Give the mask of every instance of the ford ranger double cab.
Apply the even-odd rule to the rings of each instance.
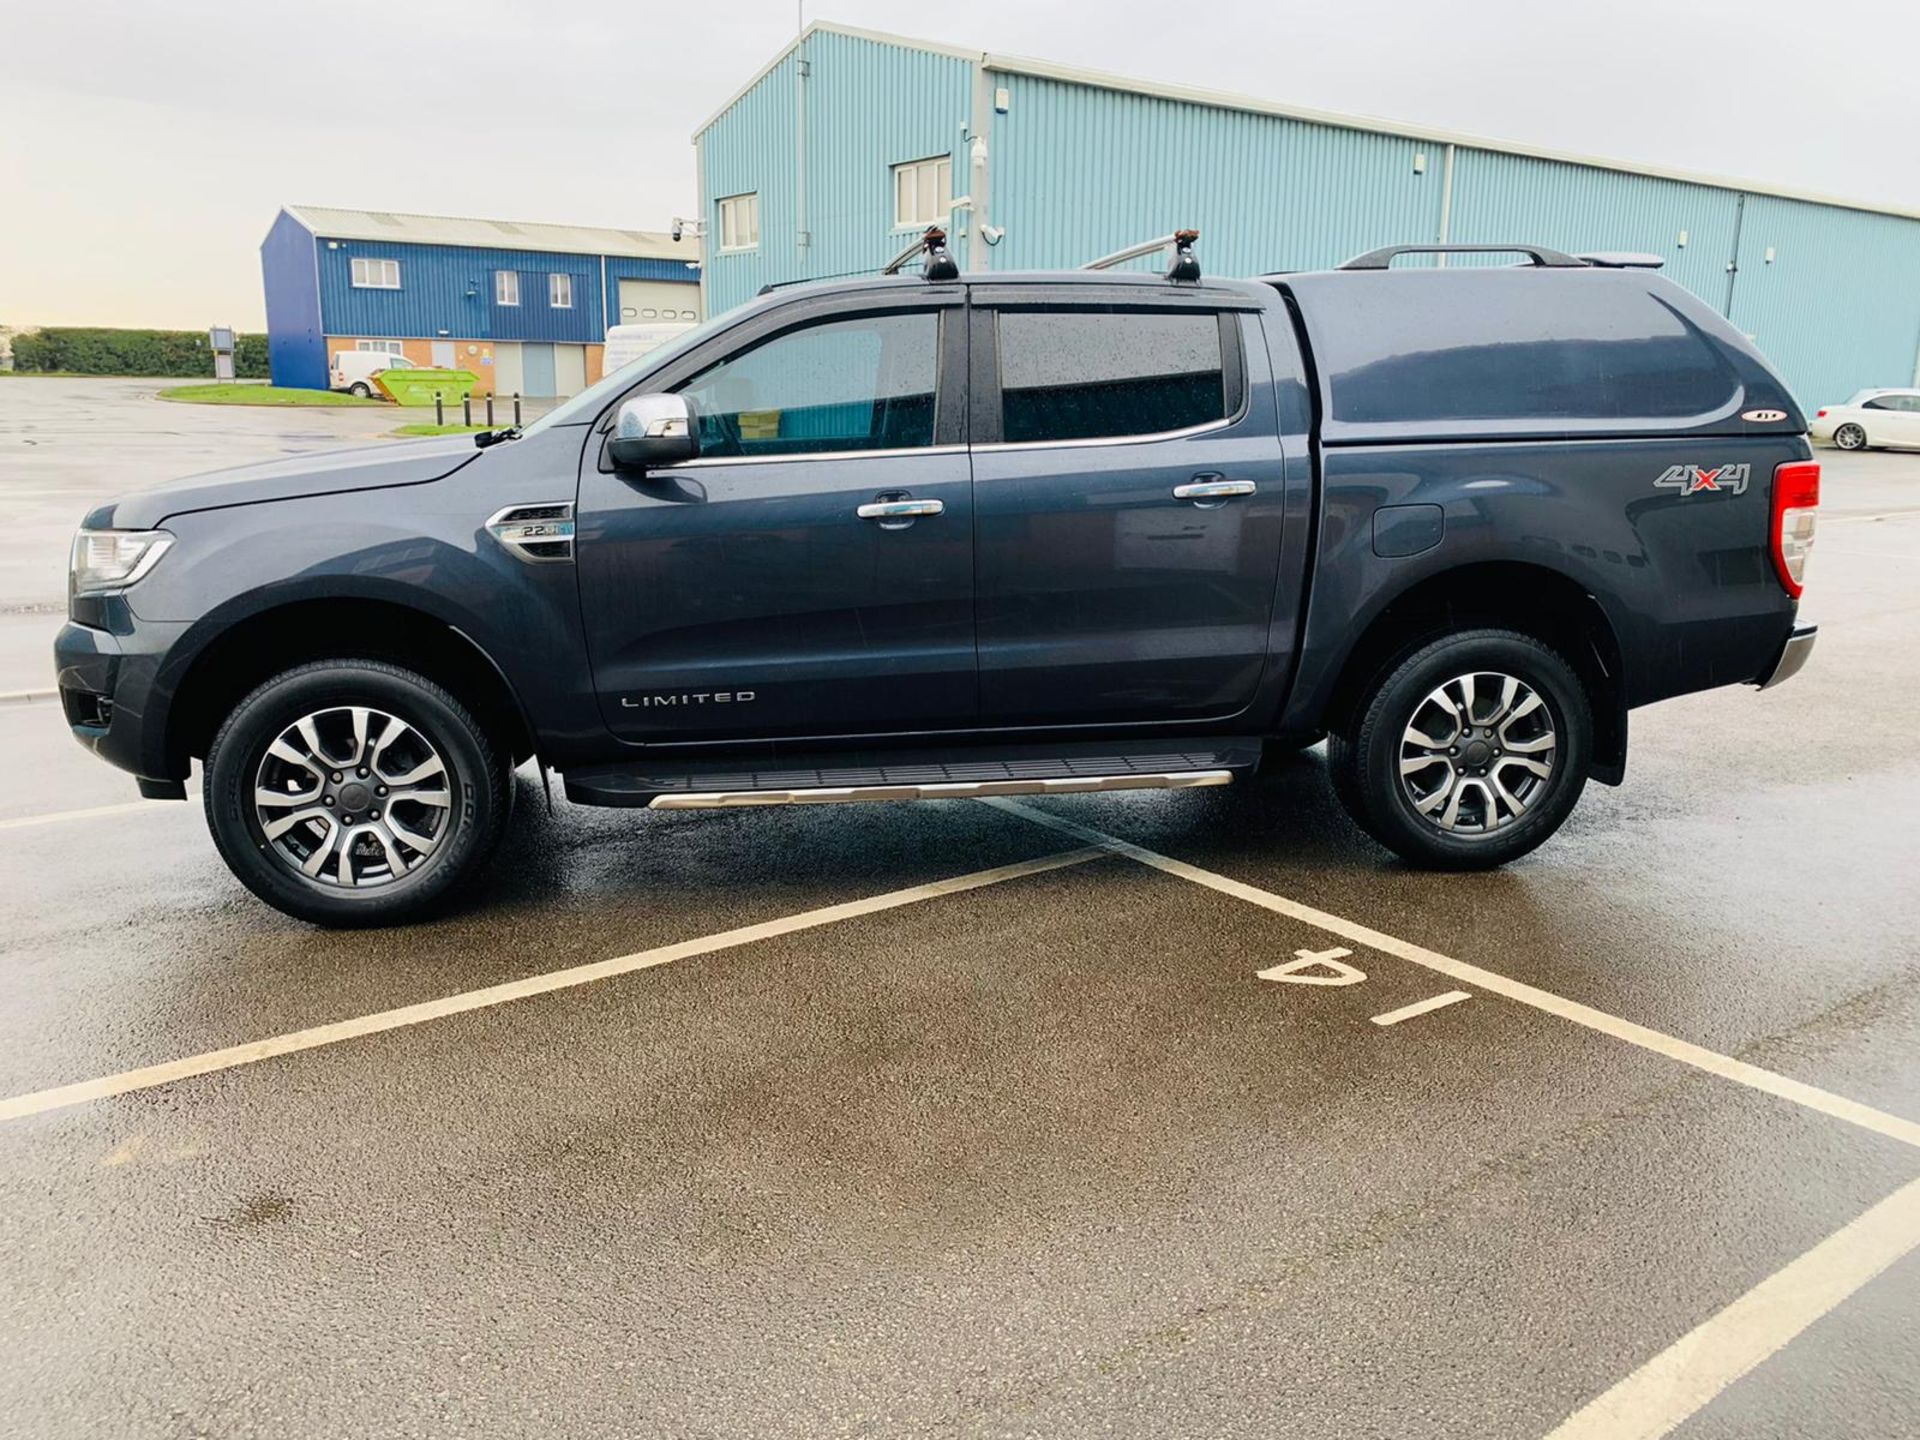
[[[1393,264],[1398,246],[1327,272],[1202,279],[1184,239],[1170,272],[957,273],[935,237],[919,272],[781,289],[675,340],[521,429],[287,459],[135,491],[88,514],[73,547],[69,620],[56,641],[58,682],[72,734],[157,798],[182,798],[196,758],[213,840],[240,880],[273,907],[322,924],[386,923],[421,915],[482,869],[506,825],[515,765],[559,772],[574,803],[659,809],[1188,787],[1227,783],[1325,735],[1332,786],[1361,828],[1412,864],[1461,870],[1499,865],[1532,850],[1561,825],[1589,780],[1622,782],[1631,709],[1712,686],[1778,683],[1803,665],[1815,633],[1796,618],[1820,488],[1801,409],[1763,357],[1713,309],[1642,265],[1517,246],[1526,263]]]

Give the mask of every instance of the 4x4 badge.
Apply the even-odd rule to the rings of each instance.
[[[1654,481],[1656,487],[1679,489],[1684,497],[1702,491],[1729,492],[1736,495],[1744,493],[1749,483],[1751,464],[1741,463],[1709,468],[1696,465],[1672,465]]]

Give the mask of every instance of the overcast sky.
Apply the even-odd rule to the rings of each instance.
[[[0,0],[0,323],[262,327],[258,243],[283,202],[659,229],[697,206],[690,131],[796,32],[793,0],[423,0],[324,7],[309,0]],[[1920,2],[1808,5],[1802,0],[1617,0],[1595,5],[1489,0],[1437,5],[1431,0],[1105,0],[1097,6],[992,0],[918,6],[872,0],[816,0],[805,16],[1342,112],[1382,116],[1541,146],[1741,177],[1920,209]]]

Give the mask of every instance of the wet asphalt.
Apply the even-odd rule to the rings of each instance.
[[[11,1436],[1536,1436],[1920,1172],[1914,1148],[1110,854],[509,1002],[0,1123],[0,1434]],[[1229,790],[1047,800],[1031,807],[1909,1119],[1920,1118],[1920,750],[1920,455],[1823,456],[1828,477],[1806,611],[1823,629],[1809,668],[1777,691],[1723,690],[1636,712],[1627,785],[1591,788],[1559,838],[1492,875],[1428,876],[1399,867],[1344,821],[1314,751]],[[369,934],[319,932],[261,907],[219,865],[196,804],[126,807],[132,786],[75,747],[50,705],[0,705],[0,1097],[34,1092],[1059,853],[1078,841],[975,802],[671,815],[547,806],[527,771],[501,861],[473,906],[436,924]],[[1680,1427],[1687,1440],[1920,1434],[1920,1258],[1908,1254]],[[0,492],[54,490],[34,545],[84,510],[87,466],[22,453],[19,386],[36,385],[101,428],[145,419],[139,388],[0,381]],[[43,627],[45,557],[10,535],[0,565],[19,630]],[[1336,989],[1260,981],[1258,970],[1339,945],[1365,981]],[[1388,1028],[1370,1018],[1456,987],[1471,999]],[[293,419],[222,421],[291,447]]]

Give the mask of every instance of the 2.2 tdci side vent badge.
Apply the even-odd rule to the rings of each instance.
[[[485,527],[508,551],[525,561],[537,563],[570,562],[574,559],[575,520],[572,502],[511,505],[492,515]]]

